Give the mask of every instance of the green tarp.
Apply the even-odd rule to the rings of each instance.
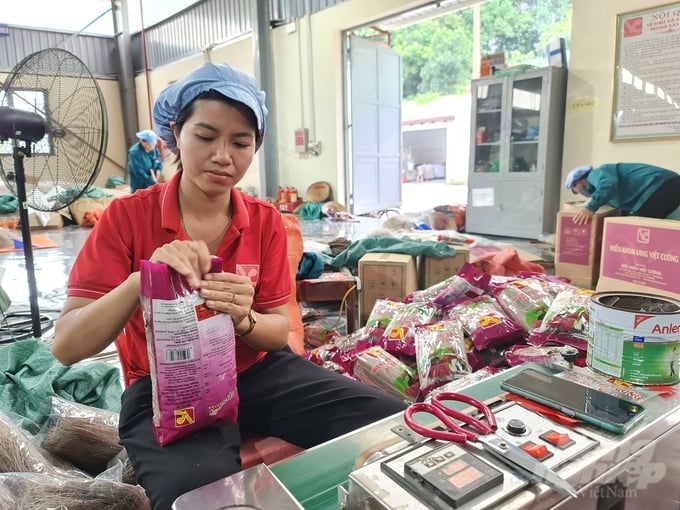
[[[346,267],[353,269],[357,268],[359,259],[364,255],[371,252],[390,253],[401,253],[413,255],[423,255],[437,257],[441,257],[454,256],[456,253],[454,249],[449,246],[444,242],[422,241],[418,241],[380,236],[375,236],[358,240],[354,242],[347,248],[329,261],[330,265],[337,268]]]
[[[98,361],[85,361],[66,368],[52,356],[50,345],[40,340],[30,339],[0,346],[0,407],[3,411],[16,414],[24,417],[23,427],[35,434],[51,412],[51,397],[55,396],[94,407],[119,412],[122,389],[119,370],[114,366]]]
[[[17,198],[12,195],[4,194],[6,195],[0,195],[0,213],[12,213],[17,211],[19,203]]]

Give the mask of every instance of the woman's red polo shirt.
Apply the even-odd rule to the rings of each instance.
[[[156,248],[177,239],[184,240],[189,239],[181,227],[178,199],[178,186],[182,172],[178,172],[168,183],[160,184],[116,199],[109,205],[81,248],[69,276],[68,296],[97,299],[122,283],[131,273],[139,270],[141,260],[150,258]],[[285,233],[279,211],[269,203],[232,190],[233,217],[230,225],[216,254],[224,259],[223,270],[250,277],[255,287],[254,309],[261,310],[287,304],[291,292]],[[141,308],[138,307],[125,329],[125,334],[118,337],[117,344],[127,386],[138,378],[149,374],[149,362]],[[254,350],[237,337],[236,349],[237,369],[242,372],[263,358],[267,353]]]

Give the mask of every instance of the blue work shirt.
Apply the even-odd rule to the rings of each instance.
[[[156,147],[152,151],[147,152],[139,141],[128,150],[128,165],[127,169],[129,177],[130,187],[133,194],[136,190],[146,188],[156,183],[150,174],[150,170],[157,172],[162,170],[162,164],[160,158],[160,153]]]
[[[679,175],[675,172],[662,168],[642,163],[619,163],[615,164],[606,164],[593,169],[587,176],[588,183],[595,188],[585,208],[595,213],[604,204],[620,210],[625,215],[635,214],[660,187],[666,181]]]

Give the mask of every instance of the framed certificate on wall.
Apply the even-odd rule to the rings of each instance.
[[[680,2],[618,15],[617,24],[613,103],[611,125],[611,140],[615,142],[658,139],[680,138]]]

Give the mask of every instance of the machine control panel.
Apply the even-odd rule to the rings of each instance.
[[[372,492],[369,487],[380,488],[380,494],[374,494],[375,498],[383,503],[385,508],[444,509],[498,508],[501,501],[510,497],[529,484],[528,480],[509,469],[502,462],[472,446],[429,440],[406,448],[381,460],[367,465],[350,474],[350,489]],[[522,449],[551,469],[559,472],[559,467],[598,446],[598,440],[556,423],[513,402],[504,402],[493,409],[498,425],[497,434],[506,441]],[[389,501],[402,502],[394,508]]]
[[[555,469],[579,455],[597,446],[599,441],[567,428],[538,414],[524,408],[518,404],[514,403],[494,411],[499,427],[497,433],[510,443],[520,448],[542,462],[550,469]],[[521,429],[523,433],[517,433]]]

